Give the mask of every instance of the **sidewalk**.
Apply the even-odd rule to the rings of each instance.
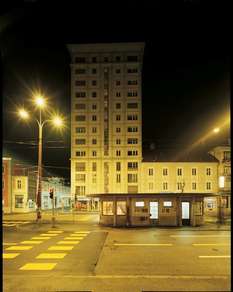
[[[55,212],[55,220],[57,224],[72,224],[79,223],[85,219],[85,224],[94,225],[92,224],[98,225],[99,217],[98,212],[82,212],[66,213],[62,213],[60,209]],[[154,228],[164,230],[169,229],[187,231],[231,231],[231,219],[227,219],[229,220],[225,220],[224,224],[220,224],[213,221],[208,221],[202,226],[194,227],[190,226],[176,227],[142,227],[145,228]],[[36,223],[36,212],[31,213],[15,214],[4,214],[2,220],[3,221],[28,221],[33,224]],[[52,218],[52,211],[47,211],[42,213],[42,219],[41,224],[51,224]],[[141,227],[132,227],[132,229],[137,228],[141,229]],[[111,228],[110,226],[106,228]]]

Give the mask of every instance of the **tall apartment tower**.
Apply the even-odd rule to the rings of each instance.
[[[138,170],[142,159],[141,104],[141,76],[144,47],[144,43],[115,43],[111,44],[72,44],[68,46],[71,57],[71,193],[79,199],[89,194],[118,193],[138,192],[139,176]]]

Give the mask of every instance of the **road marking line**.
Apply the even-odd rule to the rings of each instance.
[[[223,243],[195,243],[191,245],[195,246],[229,246],[229,244]]]
[[[170,237],[178,237],[176,238],[183,237],[230,237],[230,235],[170,235]]]
[[[73,246],[52,246],[47,249],[49,250],[65,250],[63,251],[67,250],[65,251],[70,250],[71,250],[75,247]]]
[[[52,233],[57,234],[55,233],[59,234],[65,232],[63,231],[48,231],[48,233],[50,233],[54,234]]]
[[[68,236],[79,237],[85,237],[87,235],[81,234],[71,234]]]
[[[12,259],[18,256],[19,255],[21,254],[19,253],[3,253],[3,259]]]
[[[56,263],[29,263],[27,264],[26,264],[19,269],[21,270],[51,270],[58,264]]]
[[[68,240],[81,240],[84,238],[78,237],[66,237],[63,239]]]
[[[39,239],[42,240],[51,239],[51,237],[47,237],[43,236],[41,237],[33,237],[30,239],[34,240],[35,238],[35,240]]]
[[[188,279],[195,280],[193,279],[200,280],[200,279],[207,280],[218,279],[222,279],[226,280],[230,278],[230,276],[216,276],[214,275],[210,276],[206,276],[180,275],[145,275],[141,274],[143,275],[84,275],[63,275],[63,277],[69,278],[88,279],[86,278],[95,279]]]
[[[39,254],[36,258],[37,259],[62,259],[68,254],[66,253],[43,253]]]
[[[200,258],[231,258],[231,256],[229,255],[218,255],[214,256],[215,255],[211,256],[197,256]]]
[[[161,244],[163,243],[159,244],[161,243],[156,244],[158,243],[134,243],[130,244],[126,243],[114,243],[114,245],[119,246],[171,246],[174,244]]]
[[[11,245],[9,246],[13,245],[17,245],[19,243],[3,243],[3,246],[8,246]]]
[[[8,248],[5,249],[8,250],[28,250],[33,248],[33,246],[12,246]]]
[[[40,236],[57,236],[59,234],[40,234]]]
[[[21,244],[39,244],[43,242],[44,241],[35,241],[29,240],[27,241],[22,241]]]
[[[60,241],[58,242],[56,243],[58,244],[77,244],[81,241]]]
[[[90,233],[90,231],[77,231],[74,233]]]
[[[11,227],[16,226],[16,224],[3,224],[3,227]]]

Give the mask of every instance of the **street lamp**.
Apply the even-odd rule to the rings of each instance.
[[[56,126],[57,127],[62,127],[63,125],[63,121],[59,116],[55,116],[49,119],[43,120],[42,117],[42,109],[46,107],[46,101],[43,96],[39,95],[38,95],[34,97],[34,101],[36,105],[39,110],[39,119],[35,118],[39,128],[38,155],[38,177],[37,184],[36,203],[37,207],[36,212],[37,216],[36,219],[38,223],[40,218],[41,220],[41,188],[42,168],[42,146],[43,128],[46,123],[50,122]],[[29,113],[23,108],[18,111],[19,117],[25,120],[29,119]]]

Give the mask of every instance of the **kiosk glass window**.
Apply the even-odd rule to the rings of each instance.
[[[126,215],[126,201],[118,201],[117,204],[117,215]]]
[[[103,206],[102,211],[103,215],[113,215],[113,201],[103,201],[102,204],[102,208]]]

